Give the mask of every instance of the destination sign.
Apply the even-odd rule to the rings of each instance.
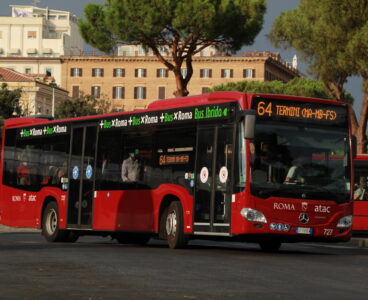
[[[21,139],[26,138],[36,137],[53,136],[58,136],[63,134],[67,134],[69,133],[69,129],[67,125],[63,124],[64,125],[42,125],[31,127],[22,128],[18,129],[17,133],[17,137]]]
[[[99,123],[100,130],[132,127],[137,127],[149,125],[174,124],[182,123],[188,121],[217,120],[227,119],[233,115],[235,102],[227,103],[190,107],[186,107],[161,111],[157,111],[141,113],[122,115],[101,119]]]
[[[336,126],[347,126],[347,111],[345,107],[312,102],[293,101],[274,99],[256,98],[253,100],[252,107],[256,112],[258,118],[265,119],[283,121],[289,121],[319,124],[330,124]]]

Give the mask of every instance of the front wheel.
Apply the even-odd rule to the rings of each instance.
[[[167,212],[166,217],[166,231],[167,239],[169,247],[173,249],[182,248],[186,246],[188,240],[184,233],[184,226],[182,206],[181,207],[180,201],[173,201],[170,205]]]
[[[42,234],[48,242],[55,242],[64,241],[67,237],[67,232],[64,230],[60,230],[59,227],[59,218],[58,207],[56,203],[57,202],[49,202],[46,207],[43,214],[42,221]]]

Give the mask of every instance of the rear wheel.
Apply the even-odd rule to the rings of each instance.
[[[166,232],[168,244],[170,248],[174,249],[178,248],[182,248],[186,246],[188,240],[184,233],[184,227],[182,207],[179,201],[173,201],[170,205],[167,212],[166,217]]]
[[[55,242],[64,241],[67,237],[67,231],[59,229],[59,216],[58,207],[56,203],[57,202],[49,202],[46,207],[43,214],[42,221],[42,234],[48,242]]]
[[[278,241],[263,241],[259,243],[261,249],[266,252],[275,252],[279,251],[280,247],[281,247],[282,243]]]

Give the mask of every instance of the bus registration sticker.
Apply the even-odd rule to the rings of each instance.
[[[226,166],[224,166],[220,169],[219,174],[219,178],[220,182],[224,184],[224,182],[225,184],[228,178],[228,170]]]
[[[200,179],[202,183],[206,183],[208,179],[209,175],[209,171],[207,167],[203,167],[200,172]]]
[[[311,234],[313,233],[313,229],[312,228],[300,227],[296,227],[296,233],[301,234]]]
[[[76,180],[78,178],[79,174],[79,170],[78,166],[76,166],[73,168],[72,175],[74,180]]]

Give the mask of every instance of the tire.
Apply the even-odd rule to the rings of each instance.
[[[136,233],[138,234],[132,233],[117,233],[111,236],[119,242],[117,243],[124,244],[132,244],[145,245],[150,239],[150,235],[146,234],[142,234]]]
[[[62,241],[64,242],[73,243],[77,241],[79,237],[79,236],[76,232],[72,231],[66,231],[66,236],[64,240]]]
[[[263,241],[259,243],[261,249],[265,252],[278,252],[282,244],[281,242],[277,241]]]
[[[168,244],[171,249],[176,249],[185,247],[188,241],[187,237],[184,234],[183,214],[182,207],[179,201],[172,201],[168,209],[166,216],[166,232]]]
[[[68,232],[64,230],[60,230],[59,227],[59,215],[57,203],[53,201],[48,203],[44,211],[42,219],[42,234],[48,242],[56,242],[65,241],[67,237]]]

